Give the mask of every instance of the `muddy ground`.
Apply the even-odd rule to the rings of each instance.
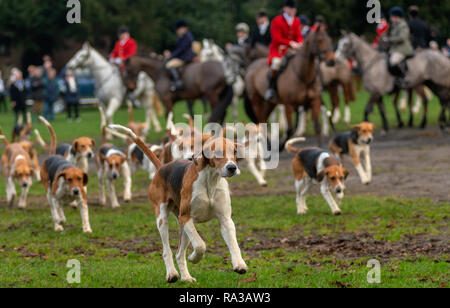
[[[421,130],[413,129],[392,131],[386,136],[376,135],[375,140],[371,147],[374,176],[371,185],[365,186],[361,184],[358,175],[349,158],[345,159],[344,165],[349,169],[350,175],[347,181],[347,195],[364,195],[409,198],[428,198],[436,202],[450,202],[450,136],[443,136],[438,129]],[[288,153],[282,153],[279,166],[275,171],[267,171],[271,173],[280,173],[281,175],[266,188],[259,187],[255,182],[241,183],[232,184],[233,196],[264,195],[273,195],[291,193],[295,193],[291,164],[293,155]],[[308,142],[299,146],[316,146],[314,138],[308,138]],[[318,193],[316,186],[312,191]]]

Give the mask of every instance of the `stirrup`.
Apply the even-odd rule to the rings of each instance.
[[[268,89],[267,91],[264,99],[267,101],[270,101],[276,99],[277,95],[276,91],[273,89]]]

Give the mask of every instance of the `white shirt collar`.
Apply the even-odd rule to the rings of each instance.
[[[260,25],[259,26],[260,34],[263,35],[267,32],[268,29],[270,24],[269,21],[266,21],[264,24]]]
[[[284,13],[283,16],[289,25],[292,26],[295,17],[292,17],[290,16],[286,13]]]

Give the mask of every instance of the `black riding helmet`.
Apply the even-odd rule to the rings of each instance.
[[[187,27],[188,26],[186,21],[182,19],[178,19],[175,24],[175,30],[177,30],[183,27]]]
[[[118,35],[120,35],[124,33],[129,33],[129,28],[126,26],[120,26],[118,30]]]
[[[403,9],[401,7],[397,6],[394,7],[390,9],[392,10],[389,11],[389,15],[392,16],[400,17],[403,18],[405,14]]]

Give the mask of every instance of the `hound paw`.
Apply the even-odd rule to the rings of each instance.
[[[341,210],[336,210],[338,211],[333,211],[333,215],[338,216],[340,216],[342,214]]]
[[[190,258],[188,258],[191,263],[196,264],[200,262],[203,258],[205,254],[206,248],[207,247],[203,247],[195,249],[189,257]]]
[[[243,274],[247,273],[248,269],[248,267],[244,264],[239,266],[234,267],[234,272],[235,272],[242,275]]]
[[[93,233],[91,228],[86,228],[82,231],[85,233],[89,234]]]
[[[166,276],[166,281],[169,283],[173,283],[177,282],[179,278],[179,274],[176,272],[172,273],[171,273]]]
[[[260,183],[260,186],[265,187],[269,186],[267,185],[269,184],[265,181],[264,181]]]
[[[197,280],[194,278],[190,276],[186,277],[185,277],[181,279],[181,281],[191,283],[195,283]]]
[[[62,225],[55,225],[55,230],[56,232],[60,232],[64,231],[64,229]]]

